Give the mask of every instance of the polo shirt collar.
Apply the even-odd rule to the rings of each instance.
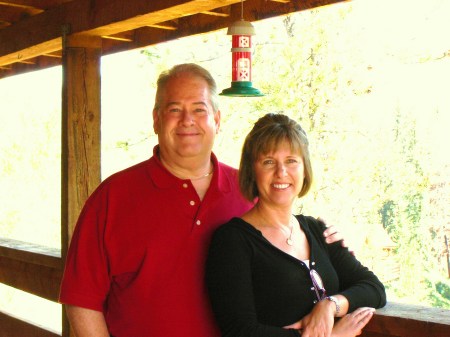
[[[151,159],[150,157],[148,169],[151,179],[157,188],[169,188],[177,186],[180,182],[185,180],[179,178],[175,176],[166,169],[163,165],[159,158],[159,145],[156,145],[153,149],[153,155]],[[222,167],[214,153],[211,153],[211,159],[213,164],[214,170],[212,181],[211,179],[210,189],[216,186],[220,193],[227,193],[231,191],[232,182],[229,180],[235,177],[230,177]]]

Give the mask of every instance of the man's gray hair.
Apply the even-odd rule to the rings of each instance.
[[[172,68],[162,72],[158,78],[157,83],[157,90],[156,92],[154,109],[158,111],[161,106],[161,102],[168,82],[169,80],[178,76],[181,74],[186,73],[199,77],[203,79],[207,82],[210,94],[210,100],[215,114],[217,113],[219,108],[218,103],[217,85],[214,79],[210,73],[204,68],[196,64],[192,63],[186,63],[184,64],[179,64],[172,67]]]

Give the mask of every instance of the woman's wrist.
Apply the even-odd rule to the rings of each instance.
[[[332,317],[336,317],[337,313],[337,308],[336,303],[327,297],[326,297],[316,304],[318,307],[323,308],[320,310],[325,310],[322,312],[325,312]]]
[[[341,309],[340,302],[338,298],[334,296],[327,296],[325,299],[334,303],[335,306],[334,317],[337,317],[340,313]]]

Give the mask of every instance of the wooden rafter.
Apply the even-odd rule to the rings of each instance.
[[[226,13],[224,13],[213,11],[203,11],[205,12],[201,12],[201,14],[210,15],[212,16],[227,17],[230,15]]]
[[[18,21],[26,16],[31,16],[39,14],[43,12],[45,10],[32,7],[24,6],[20,6],[3,2],[0,2],[0,15],[4,17],[8,17],[11,22],[15,22]]]
[[[0,5],[3,5],[13,7],[24,8],[35,9],[39,9],[43,10],[60,5],[66,2],[73,1],[71,0],[11,0],[9,1],[0,1]]]
[[[132,7],[128,2],[120,0],[100,1],[93,6],[91,0],[76,0],[69,2],[63,3],[58,11],[46,11],[4,29],[0,31],[0,64],[16,63],[18,59],[25,59],[35,57],[41,54],[61,49],[62,45],[62,27],[69,24],[71,34],[85,34],[91,36],[112,36],[118,33],[179,18],[233,4],[240,0],[214,0],[204,1],[192,0],[188,1],[178,0],[155,1],[141,0],[135,0]],[[97,13],[90,20],[86,20],[78,13],[89,13]],[[41,33],[24,35],[23,31],[38,31]],[[1,43],[3,41],[17,41],[13,44]]]
[[[0,24],[0,65],[13,64],[12,71],[0,71],[0,78],[39,68],[44,68],[55,64],[40,60],[35,66],[22,67],[20,61],[33,59],[46,54],[51,54],[62,50],[63,36],[75,36],[96,37],[104,39],[102,54],[106,55],[112,53],[146,46],[182,37],[227,27],[232,21],[240,16],[241,7],[240,0],[95,0],[13,0],[0,2],[9,4],[11,9],[23,7],[46,10],[36,15],[31,15],[29,11],[23,11],[29,16],[8,25],[8,20],[3,18],[6,23]],[[302,10],[344,1],[347,0],[309,0],[282,2],[275,0],[245,0],[245,20],[254,21]],[[91,13],[88,18],[78,13]],[[2,17],[0,8],[0,22]]]
[[[147,25],[147,27],[156,28],[166,30],[175,30],[178,28],[176,27],[171,25],[163,24],[155,24],[151,25]]]
[[[58,59],[62,58],[62,57],[61,53],[49,53],[41,55],[44,56],[54,58],[60,58]]]
[[[121,37],[115,36],[101,36],[101,38],[106,39],[114,40],[118,41],[129,42],[133,41],[132,39],[128,38]]]
[[[29,59],[27,60],[21,60],[17,61],[18,63],[29,64],[35,64],[35,62],[31,61]]]

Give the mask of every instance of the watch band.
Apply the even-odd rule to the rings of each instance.
[[[335,306],[336,306],[336,310],[335,315],[336,317],[340,312],[340,306],[339,301],[336,297],[332,296],[327,296],[326,299],[330,301],[334,302]]]

